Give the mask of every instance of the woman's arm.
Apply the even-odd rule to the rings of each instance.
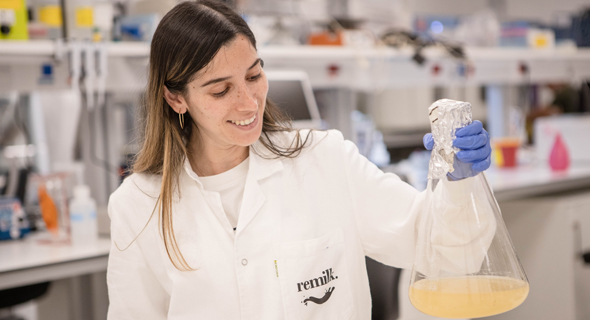
[[[414,260],[416,219],[423,203],[424,195],[392,173],[385,173],[360,154],[356,146],[350,141],[344,141],[343,148],[344,170],[346,174],[350,191],[357,228],[366,255],[385,264],[401,268],[411,268]]]
[[[355,145],[349,141],[344,141],[344,153],[345,169],[349,183],[357,227],[366,255],[385,264],[401,268],[411,268],[414,260],[417,232],[421,212],[425,204],[426,192],[419,192],[392,173],[384,173],[359,153]],[[476,249],[484,243],[488,247],[495,232],[495,225],[490,207],[481,207],[476,220],[466,209],[465,194],[471,189],[472,177],[458,182],[445,181],[437,188],[438,200],[436,212],[431,213],[436,216],[431,247],[448,261],[442,268],[456,270],[455,262],[463,266],[466,259],[477,261],[481,260],[480,254],[486,253]],[[464,257],[465,252],[473,252],[473,257]],[[476,234],[473,230],[479,230]]]

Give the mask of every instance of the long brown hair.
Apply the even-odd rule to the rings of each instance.
[[[156,30],[151,44],[148,82],[144,105],[141,110],[142,132],[139,136],[143,139],[141,148],[132,167],[132,172],[161,175],[162,179],[160,195],[154,210],[159,212],[159,222],[166,250],[171,261],[176,268],[183,271],[192,270],[180,252],[174,233],[172,220],[173,216],[172,205],[175,192],[180,196],[179,177],[184,160],[187,155],[191,135],[195,125],[190,117],[189,113],[185,113],[185,120],[188,125],[181,129],[178,114],[170,107],[164,98],[164,85],[171,93],[186,94],[188,84],[200,70],[207,66],[220,49],[241,34],[248,38],[255,49],[256,41],[252,32],[244,20],[230,8],[219,1],[198,0],[180,3],[164,16]],[[307,143],[309,134],[304,138],[297,134],[295,140],[288,146],[282,146],[273,142],[271,133],[292,130],[288,120],[278,107],[267,99],[263,117],[262,133],[259,141],[277,157],[296,157]]]

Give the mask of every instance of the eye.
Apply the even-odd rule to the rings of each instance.
[[[223,91],[218,93],[213,93],[212,95],[216,97],[221,97],[225,95],[229,90],[229,87],[225,87],[227,88]]]
[[[247,79],[250,81],[255,81],[261,77],[261,73],[258,74]]]

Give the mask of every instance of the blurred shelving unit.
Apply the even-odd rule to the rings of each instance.
[[[28,92],[38,90],[47,90],[68,88],[69,68],[67,61],[68,48],[63,42],[49,41],[40,41],[0,41],[0,92],[16,91],[23,92]]]
[[[569,82],[590,77],[590,49],[561,50],[557,49],[545,51],[526,49],[488,48],[466,48],[466,60],[454,59],[441,48],[433,48],[422,51],[426,61],[423,65],[419,65],[411,59],[415,52],[410,48],[400,50],[389,48],[359,49],[328,47],[297,47],[293,48],[264,47],[259,50],[262,57],[269,68],[299,68],[308,71],[313,87],[344,87],[363,90],[376,90],[393,87],[403,87],[433,85],[461,85],[512,84],[534,82],[565,81]]]
[[[509,85],[557,82],[579,83],[590,78],[590,48],[560,48],[539,50],[522,48],[465,48],[465,59],[453,58],[442,46],[423,49],[421,53],[425,60],[421,65],[412,60],[416,50],[410,47],[398,49],[387,47],[361,48],[325,46],[264,46],[259,48],[259,55],[265,62],[265,69],[296,69],[306,71],[314,88],[333,90],[330,94],[331,104],[338,106],[338,112],[327,112],[335,119],[328,119],[334,127],[339,128],[347,138],[352,139],[354,135],[350,118],[341,115],[355,109],[356,92],[375,92],[391,89],[436,86],[443,87],[482,86],[486,88],[487,119],[492,136],[503,136],[502,120],[507,112],[504,108],[511,103],[502,88]],[[0,92],[13,90],[22,91],[61,89],[78,85],[78,78],[83,80],[82,90],[112,93],[143,92],[147,83],[147,77],[150,45],[146,43],[128,42],[90,43],[50,41],[1,41],[0,46]],[[410,137],[397,135],[388,140],[418,145],[420,141],[417,135]],[[95,61],[106,61],[103,68],[85,58],[90,54],[96,55]],[[99,55],[107,57],[100,60]]]
[[[422,66],[413,61],[414,50],[410,48],[397,49],[382,47],[366,49],[346,47],[310,46],[280,47],[259,47],[259,55],[265,62],[265,67],[271,69],[301,69],[307,72],[314,88],[344,88],[369,91],[389,88],[434,85],[463,85],[510,84],[548,82],[573,82],[590,78],[590,49],[577,49],[573,48],[542,50],[507,48],[465,48],[466,60],[452,58],[443,48],[427,48],[422,53],[427,60]],[[1,41],[0,46],[0,78],[3,85],[0,90],[15,89],[51,88],[68,84],[62,80],[69,75],[64,70],[72,44],[50,41]],[[138,90],[145,86],[149,48],[149,43],[112,42],[106,44],[109,62],[107,90]],[[42,73],[42,65],[51,64],[54,68],[54,84],[43,84],[38,81]]]

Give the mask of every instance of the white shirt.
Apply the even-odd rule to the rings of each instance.
[[[192,169],[188,160],[185,160],[184,167],[185,170],[190,177],[201,182],[205,191],[211,191],[219,193],[223,209],[232,228],[236,228],[243,195],[245,187],[246,177],[248,172],[249,158],[247,158],[235,167],[223,173],[211,176],[199,177]]]
[[[174,202],[174,230],[180,251],[194,271],[179,271],[172,264],[164,247],[157,213],[151,218],[161,185],[161,177],[134,173],[110,196],[109,207],[113,245],[109,259],[107,278],[110,302],[108,319],[227,319],[258,320],[371,319],[371,300],[365,262],[365,255],[391,266],[410,269],[414,259],[416,218],[424,199],[424,193],[420,193],[391,173],[384,173],[362,156],[352,142],[344,140],[339,131],[314,132],[312,144],[296,158],[264,158],[274,156],[258,142],[250,147],[249,164],[242,204],[235,234],[229,226],[219,194],[204,189],[202,183],[182,171],[179,180],[182,197]],[[275,137],[288,146],[295,133],[277,133]]]

